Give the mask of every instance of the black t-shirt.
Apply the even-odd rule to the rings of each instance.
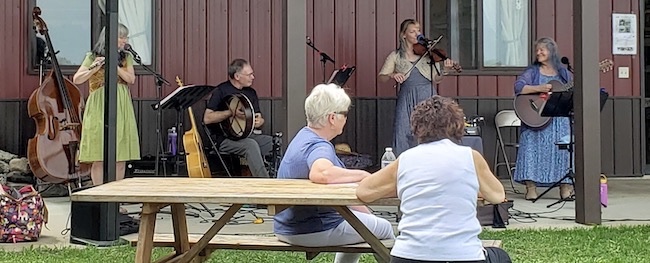
[[[214,90],[207,104],[206,108],[215,111],[223,111],[228,109],[228,108],[224,99],[230,95],[242,93],[249,99],[252,105],[254,113],[260,113],[259,100],[256,91],[251,87],[246,87],[239,89],[232,85],[231,81],[225,81],[218,85]],[[225,135],[220,127],[218,123],[207,125],[210,130],[216,137],[219,144],[225,139]]]

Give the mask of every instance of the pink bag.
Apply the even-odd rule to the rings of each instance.
[[[30,184],[17,190],[3,185],[0,189],[0,242],[11,243],[30,241],[36,241],[40,236],[43,224],[47,222],[47,209],[41,196]]]

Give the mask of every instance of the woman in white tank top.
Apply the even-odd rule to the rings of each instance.
[[[494,204],[505,201],[505,194],[503,186],[493,174],[481,154],[471,148],[457,144],[463,135],[464,124],[463,111],[452,99],[439,96],[434,96],[416,105],[411,117],[411,129],[420,144],[404,152],[392,164],[361,181],[357,190],[357,197],[364,202],[371,202],[383,197],[399,197],[402,218],[398,226],[400,233],[391,252],[391,262],[400,263],[433,262],[511,262],[506,252],[497,248],[483,248],[478,237],[482,228],[476,216],[477,195]]]

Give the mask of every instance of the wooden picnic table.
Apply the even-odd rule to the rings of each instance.
[[[377,255],[379,261],[390,262],[389,250],[346,206],[365,205],[362,201],[358,200],[355,193],[356,184],[337,184],[329,185],[312,183],[308,180],[290,179],[230,178],[176,178],[153,177],[149,178],[130,178],[101,185],[71,194],[71,201],[84,202],[126,202],[143,204],[140,222],[135,262],[151,262],[151,255],[154,244],[153,238],[157,211],[171,204],[175,252],[158,262],[189,262],[201,252],[213,238],[230,220],[244,204],[256,204],[267,205],[270,211],[278,212],[290,206],[301,205],[327,206],[336,209],[359,233]],[[207,230],[196,244],[190,247],[184,205],[189,203],[208,203],[231,204],[230,208]],[[399,200],[393,198],[379,200],[371,205],[398,206]]]

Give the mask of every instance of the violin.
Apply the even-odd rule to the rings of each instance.
[[[443,49],[437,48],[431,48],[429,51],[429,56],[433,62],[443,62],[448,59],[447,54]],[[413,51],[415,55],[421,56],[425,55],[426,52],[427,54],[427,47],[421,43],[417,43],[413,45]],[[452,67],[452,68],[458,73],[462,72],[462,69],[458,62],[454,61]]]

